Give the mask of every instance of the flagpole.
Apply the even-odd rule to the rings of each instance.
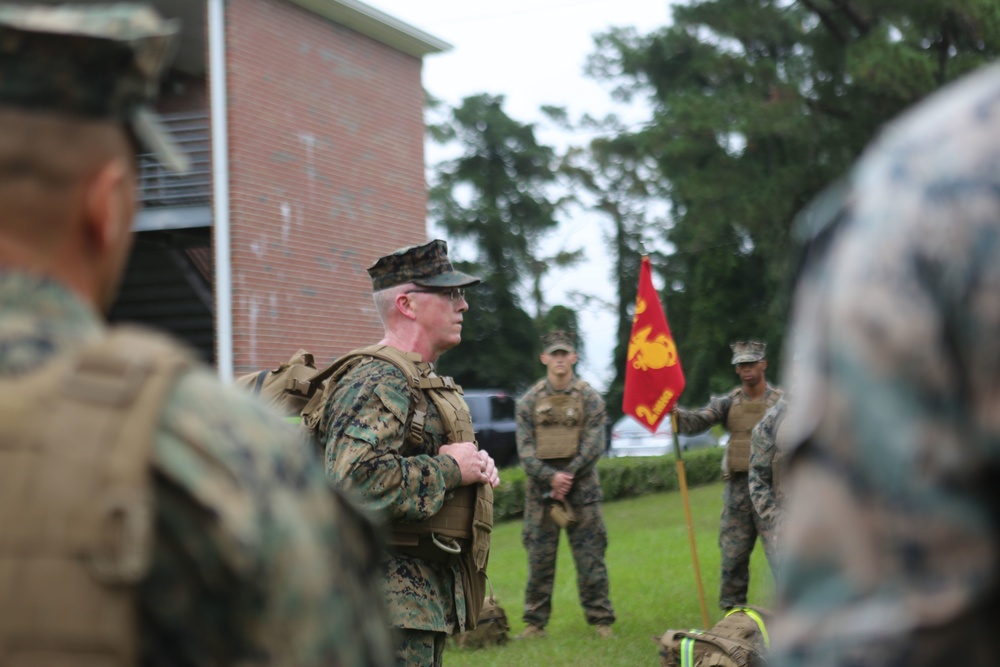
[[[685,511],[692,556],[704,626],[709,629],[709,621],[698,560],[684,466],[679,443],[677,417],[672,408],[683,391],[685,383],[680,361],[659,297],[652,282],[650,261],[643,246],[640,265],[636,304],[628,348],[622,411],[636,418],[653,434],[668,412],[671,416],[674,445],[680,488]]]
[[[703,587],[698,558],[692,517],[689,499],[684,466],[679,443],[677,413],[671,412],[671,422],[679,484],[685,513],[692,558],[704,628],[710,628],[709,619]]]

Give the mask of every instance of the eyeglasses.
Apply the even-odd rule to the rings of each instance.
[[[466,292],[466,288],[456,287],[436,290],[412,290],[405,292],[405,294],[418,293],[422,293],[435,294],[444,296],[447,295],[450,301],[456,301],[465,298]]]

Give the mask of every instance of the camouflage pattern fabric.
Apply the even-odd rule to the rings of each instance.
[[[418,285],[436,287],[454,287],[478,284],[481,279],[456,271],[447,256],[447,243],[442,240],[434,240],[422,245],[404,247],[380,258],[367,269],[372,282],[374,292],[411,282]]]
[[[719,608],[746,605],[749,582],[749,564],[753,548],[761,528],[761,520],[754,507],[749,494],[747,473],[727,473],[723,494],[723,506],[721,514],[719,542],[721,561]],[[679,434],[699,433],[717,424],[727,425],[729,413],[734,397],[743,390],[739,387],[724,395],[712,397],[708,405],[702,408],[692,410],[676,407]],[[782,391],[768,383],[765,392],[759,400],[766,401],[776,392]]]
[[[165,405],[162,424],[154,439],[152,480],[156,519],[152,567],[138,588],[141,663],[147,665],[289,664],[301,665],[390,665],[392,660],[386,616],[377,596],[377,575],[371,564],[377,553],[371,527],[339,496],[328,489],[321,468],[299,438],[276,416],[241,393],[222,386],[206,368],[186,373]],[[0,302],[5,310],[0,322],[0,376],[15,377],[37,370],[42,363],[101,336],[103,328],[96,315],[59,283],[10,272],[0,273]]]
[[[941,91],[889,126],[853,170],[844,213],[820,232],[795,297],[791,349],[800,360],[779,447],[799,445],[790,456],[788,517],[783,539],[780,613],[773,632],[774,664],[782,666],[997,665],[996,634],[1000,621],[1000,309],[1000,70],[992,65]]]
[[[177,172],[188,171],[190,160],[159,122],[152,105],[159,91],[160,78],[174,52],[180,21],[163,19],[150,7],[142,4],[70,5],[51,6],[0,3],[0,103],[19,108],[50,111],[92,119],[113,120],[126,123],[134,139],[168,168]]]
[[[397,664],[401,666],[420,665],[426,665],[432,667],[441,667],[443,663],[443,655],[445,643],[440,641],[439,633],[414,630],[398,630],[399,641],[396,654]]]
[[[539,627],[546,627],[551,610],[551,599],[560,529],[549,517],[545,495],[551,491],[552,478],[558,470],[574,474],[574,484],[566,498],[576,517],[576,524],[566,530],[576,566],[578,592],[588,623],[606,625],[614,623],[615,617],[609,594],[609,581],[605,561],[607,536],[600,505],[602,495],[596,465],[605,450],[605,407],[602,397],[591,387],[582,381],[584,410],[586,418],[577,455],[561,466],[555,467],[556,460],[543,461],[536,456],[534,410],[536,402],[543,397],[558,393],[547,380],[534,387],[519,399],[516,410],[517,424],[516,438],[518,453],[527,475],[527,483],[522,541],[528,553],[529,569],[523,620]]]
[[[162,20],[152,8],[125,4],[105,6],[98,11],[85,7],[62,6],[58,7],[21,6],[5,3],[0,6],[0,95],[5,103],[72,111],[86,117],[124,119],[134,106],[150,102],[157,94],[160,75],[167,57],[172,54],[171,43],[180,26],[179,22]],[[52,61],[56,53],[63,67],[57,69]]]
[[[383,360],[360,358],[346,371],[329,397],[318,430],[319,441],[325,448],[327,476],[333,484],[350,492],[367,508],[393,521],[422,520],[435,514],[441,509],[447,494],[461,485],[461,472],[454,459],[437,451],[447,440],[444,425],[433,401],[428,401],[423,443],[417,450],[405,447],[411,396],[407,379],[395,365]],[[391,623],[395,628],[436,633],[436,643],[443,647],[448,635],[465,630],[466,611],[461,571],[458,564],[439,563],[393,553],[382,563],[385,592]]]
[[[748,473],[748,485],[750,498],[760,520],[759,531],[772,572],[776,575],[778,564],[776,550],[779,534],[783,521],[783,509],[781,505],[780,489],[775,484],[780,478],[782,458],[778,453],[776,442],[777,431],[787,411],[787,399],[784,395],[764,416],[752,431],[751,444],[750,465]],[[776,480],[774,472],[777,468],[779,474]]]
[[[577,522],[566,530],[575,565],[579,598],[588,623],[594,625],[610,625],[616,620],[609,596],[609,580],[605,559],[608,540],[600,503],[591,503],[575,507]],[[555,576],[557,553],[561,530],[549,516],[549,503],[530,500],[526,502],[522,535],[522,542],[528,554],[528,578],[526,587],[523,619],[525,623],[544,628],[549,621]]]

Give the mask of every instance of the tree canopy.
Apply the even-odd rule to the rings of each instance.
[[[619,412],[640,255],[648,249],[654,269],[666,284],[661,298],[689,381],[682,402],[696,405],[736,384],[728,344],[749,337],[768,341],[769,377],[777,377],[797,249],[795,218],[822,190],[841,178],[884,123],[940,86],[995,58],[1000,50],[1000,3],[992,0],[693,0],[674,6],[672,24],[644,36],[630,28],[614,28],[598,36],[586,67],[591,76],[611,84],[616,98],[646,98],[652,111],[647,123],[624,128],[613,118],[603,119],[601,137],[562,155],[537,141],[534,126],[511,119],[503,110],[503,97],[483,94],[466,98],[442,124],[430,127],[432,135],[459,148],[460,156],[438,165],[430,193],[431,217],[451,238],[471,244],[477,254],[472,268],[488,282],[472,293],[461,352],[444,355],[441,367],[464,384],[517,390],[538,375],[539,334],[554,326],[575,327],[575,312],[544,301],[545,274],[579,258],[573,250],[546,258],[540,241],[556,230],[567,176],[587,204],[607,221],[605,239],[613,267],[617,311],[615,375],[607,394],[610,411]],[[564,111],[546,106],[548,117],[571,127]]]
[[[429,196],[431,217],[455,239],[471,241],[478,255],[471,271],[484,279],[484,284],[470,292],[470,310],[466,316],[461,353],[442,356],[441,368],[465,386],[514,390],[524,387],[538,372],[539,333],[534,320],[523,308],[521,294],[529,290],[537,294],[537,276],[544,271],[539,256],[539,240],[557,226],[557,204],[546,189],[555,181],[555,150],[536,141],[533,126],[512,120],[503,110],[503,97],[483,94],[466,98],[446,122],[433,128],[433,136],[458,145],[462,155],[439,165]],[[540,297],[536,296],[536,307],[541,307]]]
[[[689,382],[683,401],[693,404],[734,385],[727,343],[745,338],[767,339],[773,366],[781,346],[796,253],[792,230],[796,214],[826,186],[842,176],[884,122],[945,83],[994,58],[1000,45],[1000,5],[991,0],[707,0],[674,7],[673,24],[646,36],[627,29],[614,29],[596,38],[596,50],[587,64],[591,75],[615,84],[618,97],[647,96],[654,112],[648,124],[630,134],[632,142],[656,164],[654,190],[670,204],[670,221],[660,232],[677,249],[657,266],[667,282],[662,299]]]

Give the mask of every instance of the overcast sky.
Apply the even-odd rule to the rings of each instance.
[[[424,58],[423,85],[432,95],[455,107],[466,96],[483,93],[504,95],[504,111],[517,122],[538,124],[538,140],[561,148],[568,144],[585,145],[586,136],[568,136],[551,128],[538,109],[543,105],[564,106],[575,120],[586,113],[599,117],[613,111],[629,121],[646,119],[647,115],[641,105],[628,109],[612,101],[609,88],[584,76],[585,59],[594,50],[592,36],[614,26],[634,26],[641,33],[649,33],[669,22],[669,0],[508,0],[503,3],[489,3],[472,0],[362,0],[363,2],[451,44],[452,50]],[[603,391],[611,379],[615,321],[612,313],[596,304],[610,300],[614,290],[601,233],[607,222],[598,216],[578,214],[564,222],[548,244],[551,249],[585,248],[588,262],[573,271],[550,277],[545,283],[549,304],[567,303],[565,292],[578,289],[598,297],[579,313],[587,358],[578,369],[580,375]],[[427,159],[432,164],[446,156],[438,147],[427,145]],[[432,235],[441,235],[440,230],[431,228]]]

